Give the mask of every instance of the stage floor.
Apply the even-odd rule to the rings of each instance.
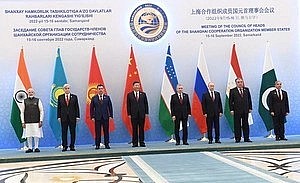
[[[293,148],[300,148],[300,136],[288,136],[288,141],[277,141],[273,138],[253,137],[252,139],[251,137],[252,143],[246,143],[241,141],[241,143],[234,143],[234,140],[227,138],[221,139],[222,144],[208,144],[208,142],[201,141],[195,140],[189,140],[189,146],[183,145],[175,146],[175,143],[165,142],[146,142],[146,147],[140,147],[132,148],[130,144],[126,143],[110,144],[111,149],[106,149],[102,148],[96,151],[92,145],[88,145],[76,146],[76,152],[67,151],[62,153],[60,148],[50,147],[44,147],[40,148],[41,152],[39,153],[26,153],[19,149],[4,149],[0,150],[0,163],[27,161],[55,160],[67,159],[108,157],[123,156],[135,155],[154,154],[177,153],[191,152],[212,151],[248,150],[272,149]]]
[[[29,153],[15,149],[0,150],[0,182],[13,183],[22,181],[30,183],[48,183],[101,182],[223,182],[296,182],[300,180],[300,136],[288,136],[288,141],[275,141],[274,139],[262,138],[252,138],[253,143],[234,143],[233,139],[221,139],[222,144],[208,144],[205,142],[194,140],[190,140],[188,146],[182,145],[177,146],[173,143],[161,142],[148,142],[146,147],[142,147],[132,148],[130,144],[111,144],[111,149],[105,149],[95,150],[93,146],[77,146],[75,152],[61,152],[61,149],[52,147],[42,148],[40,153]]]

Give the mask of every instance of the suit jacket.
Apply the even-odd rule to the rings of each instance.
[[[62,122],[67,120],[67,116],[69,116],[70,121],[75,122],[76,122],[76,118],[80,118],[80,116],[78,100],[77,96],[73,94],[70,94],[69,105],[67,105],[65,98],[66,98],[64,93],[58,97],[57,112],[57,118],[61,118],[61,120]]]
[[[232,89],[231,88],[229,95],[229,105],[230,111],[234,111],[236,113],[242,113],[249,112],[249,110],[252,110],[252,104],[250,92],[248,88],[247,87],[243,87],[243,98],[241,95],[237,87],[236,87]]]
[[[113,112],[112,103],[109,96],[107,95],[103,95],[103,98],[101,102],[98,94],[94,96],[93,96],[91,100],[90,107],[90,115],[91,119],[93,118],[96,120],[102,120],[100,119],[108,120],[110,116],[112,119],[113,117]]]
[[[170,106],[171,110],[171,116],[176,116],[176,118],[181,118],[179,117],[188,118],[188,115],[191,115],[191,109],[190,105],[189,98],[188,94],[184,93],[182,93],[183,97],[183,100],[181,105],[180,100],[177,92],[171,96]]]
[[[127,94],[127,114],[132,116],[130,117],[133,118],[145,118],[145,115],[148,114],[149,114],[149,110],[147,98],[146,93],[139,91],[139,98],[137,102],[134,91],[133,91]]]
[[[281,90],[282,92],[282,100],[280,100],[277,94],[276,88],[275,90],[270,91],[269,95],[268,93],[268,98],[267,98],[269,110],[270,112],[274,112],[275,115],[282,114],[290,113],[289,112],[289,105],[287,92],[283,90]]]
[[[222,103],[221,100],[220,93],[216,91],[214,91],[215,100],[214,98],[214,101],[211,97],[210,91],[208,92],[203,94],[202,99],[202,106],[203,114],[207,114],[208,116],[219,115],[219,113],[223,113]]]

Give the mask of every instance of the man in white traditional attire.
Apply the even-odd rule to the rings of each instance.
[[[23,129],[24,127],[23,134],[23,138],[27,138],[28,148],[29,149],[24,152],[28,153],[35,152],[40,152],[39,147],[39,139],[43,137],[42,124],[44,113],[42,103],[40,99],[35,97],[34,96],[35,93],[33,88],[29,88],[27,92],[28,94],[28,98],[24,100],[24,104],[21,108],[21,113],[20,115],[22,123]],[[33,147],[32,140],[34,140],[34,149],[33,151]]]

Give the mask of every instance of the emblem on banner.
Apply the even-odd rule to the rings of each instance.
[[[168,22],[167,17],[164,11],[158,6],[153,4],[148,3],[139,6],[135,9],[131,15],[130,20],[130,28],[133,34],[139,39],[145,42],[154,42],[158,40],[163,37],[167,30],[168,26]]]
[[[54,84],[52,84],[50,104],[52,107],[57,107],[58,100],[58,96],[64,93],[63,87],[61,86],[57,86]]]

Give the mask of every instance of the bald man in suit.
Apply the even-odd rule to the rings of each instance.
[[[208,85],[209,91],[203,94],[202,99],[202,107],[203,113],[206,118],[207,129],[209,142],[207,143],[212,144],[213,139],[212,132],[213,127],[215,130],[215,143],[221,143],[220,140],[219,118],[220,117],[222,116],[223,111],[220,93],[214,90],[215,85],[213,82],[209,82]]]

